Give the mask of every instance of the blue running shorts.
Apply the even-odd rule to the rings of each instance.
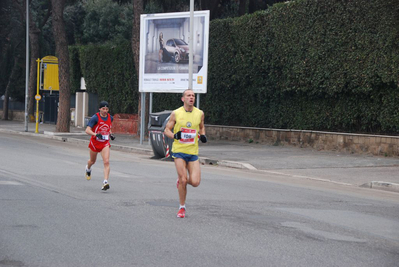
[[[180,158],[186,161],[186,163],[194,161],[197,161],[198,160],[198,156],[197,155],[193,155],[182,153],[173,153],[172,156],[172,158]]]

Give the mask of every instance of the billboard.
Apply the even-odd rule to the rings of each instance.
[[[194,11],[193,51],[189,51],[190,33],[190,12],[150,14],[141,15],[140,44],[140,59],[139,92],[180,93],[188,88],[189,80],[189,54],[193,53],[193,89],[195,93],[206,93],[207,89],[208,53],[209,28],[209,11]]]

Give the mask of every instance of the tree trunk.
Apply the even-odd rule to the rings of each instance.
[[[220,0],[201,0],[200,2],[202,11],[203,10],[210,10],[210,20],[217,18],[218,18],[219,14],[219,10],[218,6],[220,3],[221,5]]]
[[[249,0],[248,13],[253,13],[256,9],[256,1],[258,0]]]
[[[69,69],[69,58],[68,45],[66,35],[64,22],[63,17],[63,12],[65,4],[65,0],[51,0],[52,10],[52,14],[53,36],[55,37],[56,51],[56,55],[58,58],[59,80],[59,105],[56,129],[57,132],[70,132],[70,92]]]
[[[10,1],[0,1],[0,25],[5,25],[0,27],[0,84],[0,97],[4,92],[4,88],[6,88],[8,80],[8,67],[7,67],[9,60],[8,54],[9,44],[9,38],[8,38],[10,30],[9,31],[9,26],[11,19],[11,5]]]
[[[39,27],[37,27],[32,15],[30,11],[30,20],[29,29],[30,45],[31,49],[30,54],[30,70],[29,87],[29,91],[28,114],[34,118],[35,108],[35,97],[37,90],[37,64],[36,60],[40,57],[40,49],[39,38],[43,28],[47,21],[50,15],[50,9],[48,9],[47,15],[43,19],[43,20],[39,25]]]
[[[4,120],[8,120],[9,103],[9,94],[8,89],[10,87],[7,86],[4,96],[3,107],[3,114],[2,119]]]
[[[140,58],[140,17],[143,12],[143,0],[133,0],[133,4],[134,16],[133,20],[132,41],[132,49],[137,78],[139,79],[139,74],[140,66],[139,62]],[[141,120],[142,116],[141,111],[141,94],[140,92],[138,102],[139,100],[138,107],[138,129],[141,135],[146,136],[147,130],[146,128],[143,134],[140,132],[141,128]],[[146,97],[146,108],[147,112],[145,112],[145,125],[147,125],[149,116],[148,112],[149,104],[149,97]]]
[[[134,58],[134,62],[136,71],[137,78],[139,75],[139,71],[140,41],[140,17],[143,12],[143,1],[141,0],[133,0],[133,6],[134,14],[132,32],[132,50]]]
[[[240,0],[239,3],[239,16],[242,16],[246,14],[246,8],[247,0]]]
[[[39,56],[39,49],[40,51],[39,44],[39,37],[40,31],[38,32],[31,32],[30,30],[30,45],[31,51],[30,56],[30,67],[29,88],[28,95],[29,99],[28,104],[28,111],[29,117],[34,118],[35,97],[37,89],[37,64],[36,60]]]
[[[42,22],[38,28],[33,18],[34,18],[30,8],[29,11],[29,28],[30,50],[30,69],[28,97],[28,114],[31,121],[34,120],[35,95],[37,90],[37,64],[36,59],[40,57],[40,52],[39,37],[41,33],[41,30],[46,23],[50,15],[50,10],[48,10],[47,15],[44,17]],[[26,16],[26,8],[23,6],[27,3],[24,1],[13,0],[14,6],[18,9],[21,16],[21,20],[24,20]]]
[[[253,13],[259,10],[263,10],[268,8],[268,6],[272,6],[273,4],[281,2],[285,2],[287,0],[249,0],[248,11],[249,14]]]
[[[10,77],[8,82],[7,85],[4,96],[3,109],[3,115],[2,119],[4,120],[8,120],[9,94],[14,84],[18,77],[18,67],[20,56],[21,55],[17,55],[14,59],[14,63]]]

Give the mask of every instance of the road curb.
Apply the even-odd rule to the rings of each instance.
[[[58,140],[64,142],[68,142],[78,144],[83,144],[87,145],[89,144],[89,140],[83,140],[78,138],[66,137],[64,136],[73,135],[87,135],[84,133],[85,134],[79,133],[58,133],[47,131],[45,131],[42,133],[23,132],[5,129],[0,128],[0,132],[4,132],[8,133],[17,134],[28,136]],[[149,149],[141,148],[131,147],[120,145],[112,144],[111,142],[111,147],[116,150],[121,151],[138,153],[142,154],[151,155],[153,154],[153,151]]]
[[[58,132],[44,131],[43,133],[44,135],[59,136],[63,136],[67,135],[65,136],[80,135],[88,135],[84,132]]]
[[[232,161],[222,160],[212,159],[200,156],[199,159],[201,164],[206,165],[216,165],[220,166],[233,168],[240,169],[257,170],[257,168],[256,168],[250,164],[241,162]]]
[[[211,158],[201,157],[200,155],[199,160],[202,165],[218,165],[218,160],[210,159]]]
[[[218,165],[226,167],[241,169],[253,170],[257,170],[257,168],[256,168],[250,164],[249,163],[245,163],[232,161],[220,160],[222,161],[218,161]]]
[[[131,152],[136,153],[149,155],[153,155],[153,151],[149,149],[141,148],[131,147],[119,145],[113,145],[111,144],[112,149],[114,149],[120,151]]]
[[[388,191],[395,192],[399,193],[399,184],[389,182],[379,181],[371,181],[373,182],[366,183],[361,185],[360,187],[375,189],[383,190]]]
[[[133,147],[126,146],[114,144],[111,143],[111,146],[113,150],[117,150],[120,151],[137,153],[141,154],[152,155],[153,153],[153,151],[149,149]],[[76,138],[74,138],[62,137],[62,141],[64,141],[81,144],[82,143],[89,145],[89,140],[83,140]],[[54,139],[58,139],[59,137],[54,136]]]
[[[12,130],[4,129],[0,128],[0,132],[15,134],[17,134],[27,136],[32,136],[42,138],[47,138],[60,140],[61,138],[61,137],[45,135],[41,133],[28,132],[24,132]]]

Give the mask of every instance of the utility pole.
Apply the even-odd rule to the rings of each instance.
[[[29,0],[26,0],[26,73],[25,92],[25,132],[29,131],[28,130],[28,105],[29,97],[28,93],[29,75],[29,29]]]

